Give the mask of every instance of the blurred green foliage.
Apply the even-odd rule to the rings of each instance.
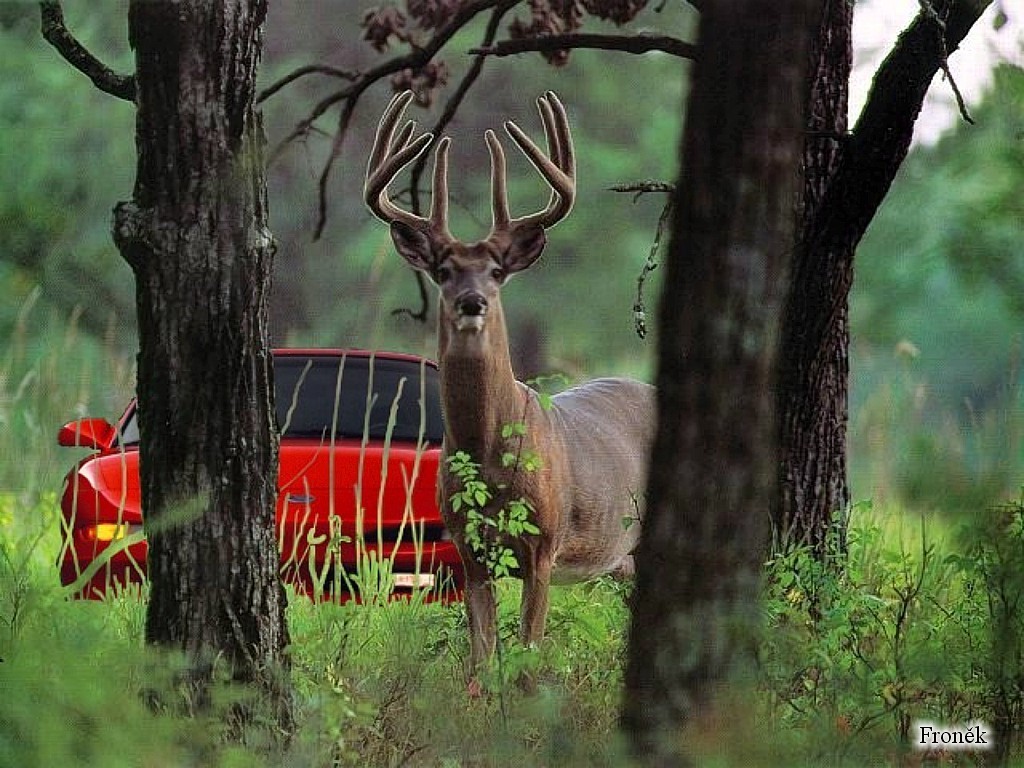
[[[853,453],[861,483],[890,484],[911,503],[963,509],[995,501],[1019,483],[1024,462],[1024,395],[1020,375],[1024,320],[1024,126],[1024,71],[1007,64],[996,69],[989,93],[973,113],[975,124],[960,123],[934,146],[917,148],[908,158],[859,249],[851,305],[853,345],[852,370]],[[894,442],[882,447],[876,437],[888,433]]]
[[[0,19],[0,128],[3,138],[0,149],[0,278],[4,298],[0,303],[0,331],[10,332],[24,303],[39,289],[44,318],[51,307],[67,317],[76,311],[84,328],[99,336],[112,327],[124,344],[134,343],[126,319],[133,310],[131,273],[110,243],[110,212],[117,196],[130,194],[134,160],[133,107],[98,92],[86,78],[66,65],[40,36],[37,4],[8,2]],[[122,71],[130,71],[131,63],[123,33],[125,15],[119,25],[110,24],[111,16],[90,13],[83,3],[68,9],[68,21],[87,44],[103,51],[110,65]],[[125,2],[116,5],[124,15]]]
[[[1021,765],[1024,688],[1021,646],[1024,613],[1024,499],[977,511],[970,519],[953,525],[944,516],[915,516],[911,511],[862,505],[854,510],[844,570],[833,569],[805,551],[790,552],[769,562],[765,605],[768,627],[762,648],[762,684],[770,719],[784,729],[804,734],[803,749],[816,756],[812,764],[846,765],[916,764],[909,746],[914,720],[948,723],[985,722],[993,747],[986,764]],[[978,765],[978,755],[945,753],[936,764]]]
[[[960,124],[934,146],[914,149],[858,251],[851,314],[853,333],[851,451],[855,496],[895,493],[921,505],[964,507],[993,500],[1017,482],[1021,473],[1024,401],[1019,376],[1024,278],[1021,241],[1024,74],[1008,65],[998,69],[989,95],[973,111],[977,125]],[[618,372],[650,378],[655,338],[638,339],[633,330],[634,284],[650,248],[664,200],[660,194],[634,198],[608,189],[615,184],[651,179],[674,182],[688,63],[660,54],[637,56],[578,50],[564,67],[552,68],[537,54],[490,60],[448,132],[453,136],[451,195],[455,233],[470,241],[488,228],[488,158],[481,134],[511,117],[535,137],[541,130],[532,100],[546,89],[555,89],[569,108],[579,160],[579,196],[574,214],[550,233],[548,249],[538,266],[514,280],[504,292],[514,347],[571,379]],[[132,274],[110,241],[111,207],[131,195],[134,171],[133,107],[99,91],[58,57],[39,35],[35,3],[0,4],[0,125],[5,139],[0,145],[0,338],[13,340],[2,367],[0,421],[27,425],[30,411],[14,408],[34,391],[24,382],[40,373],[49,350],[90,345],[87,378],[101,377],[104,364],[129,378],[135,341]],[[274,343],[398,348],[432,355],[435,349],[433,295],[426,325],[393,310],[420,307],[416,281],[394,252],[385,226],[371,217],[360,200],[365,156],[390,87],[382,82],[362,97],[341,155],[326,182],[327,222],[321,238],[314,240],[320,175],[330,151],[338,114],[328,111],[305,136],[283,148],[268,172],[272,226],[279,243],[272,305]],[[373,0],[271,3],[261,87],[269,85],[301,64],[320,63],[360,71],[382,60],[361,37],[360,19]],[[131,71],[125,0],[64,3],[69,28],[117,72]],[[325,75],[310,75],[293,83],[263,103],[269,145],[274,148],[317,103],[345,83]],[[542,206],[548,191],[528,163],[509,145],[512,209],[523,212]],[[695,14],[684,4],[650,4],[635,25],[692,39]],[[111,417],[125,388],[120,381],[97,401],[38,406],[40,436],[88,405]],[[483,38],[484,18],[458,36],[444,55],[455,82],[470,64],[466,52]],[[429,111],[413,108],[408,116],[429,127],[440,113],[438,103]],[[659,300],[658,269],[645,287],[649,310]],[[59,373],[59,361],[52,372],[35,380],[40,387]],[[612,29],[593,20],[590,29]]]

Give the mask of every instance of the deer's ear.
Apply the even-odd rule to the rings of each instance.
[[[435,260],[433,245],[428,233],[396,220],[391,223],[390,228],[391,236],[397,251],[410,265],[429,274],[433,268]]]
[[[512,230],[512,238],[509,246],[502,257],[502,265],[508,274],[512,274],[526,269],[535,263],[540,256],[546,244],[546,236],[543,228],[539,225],[532,225]]]

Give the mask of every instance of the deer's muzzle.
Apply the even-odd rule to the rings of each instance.
[[[459,296],[455,302],[456,326],[459,331],[469,331],[478,332],[483,329],[484,319],[487,313],[488,305],[487,298],[477,292],[468,292]]]

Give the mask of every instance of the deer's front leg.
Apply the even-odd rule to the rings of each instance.
[[[523,580],[520,625],[520,639],[524,646],[531,647],[538,645],[544,636],[546,619],[549,603],[549,591],[552,566],[552,560],[549,550],[545,547],[541,547],[531,553],[530,563],[521,576]],[[533,693],[536,688],[536,683],[530,671],[524,670],[517,681],[521,689],[528,693]]]
[[[520,639],[525,646],[537,645],[543,638],[549,603],[549,591],[552,567],[552,557],[548,548],[541,546],[531,553],[531,563],[522,575],[523,581],[521,610]]]
[[[474,678],[481,666],[491,658],[495,649],[497,629],[496,604],[493,583],[485,571],[468,573],[465,589],[465,601],[470,637],[470,675]]]

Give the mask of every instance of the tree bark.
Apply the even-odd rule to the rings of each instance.
[[[910,147],[916,120],[933,78],[984,11],[991,0],[933,0],[921,11],[877,71],[866,105],[851,135],[844,137],[846,88],[848,78],[849,10],[843,0],[829,0],[819,34],[808,93],[805,197],[800,235],[796,243],[791,292],[783,321],[778,396],[780,419],[780,492],[773,513],[774,543],[781,548],[806,545],[820,558],[844,550],[849,495],[846,461],[846,432],[848,401],[848,297],[852,285],[854,251],[885,196]]]
[[[639,546],[622,721],[637,760],[648,766],[685,762],[679,743],[682,725],[707,709],[717,690],[736,671],[749,666],[759,627],[758,592],[768,538],[769,505],[777,480],[774,381],[777,338],[789,272],[802,153],[806,73],[810,42],[820,14],[816,0],[732,0],[704,6],[682,149],[682,173],[675,193],[673,231],[659,313],[658,388],[659,422],[647,492],[647,510]]]
[[[135,273],[139,332],[138,389],[141,435],[141,480],[151,586],[145,633],[148,643],[188,653],[200,702],[215,661],[226,661],[232,679],[258,682],[279,694],[288,664],[285,651],[288,641],[274,522],[277,469],[277,439],[272,402],[272,368],[268,330],[268,299],[274,243],[268,228],[262,128],[252,105],[267,4],[262,0],[233,0],[221,2],[133,0],[129,13],[130,40],[136,54],[138,166],[132,201],[118,204],[114,218],[114,240]]]
[[[812,43],[805,117],[806,135],[803,157],[803,197],[789,293],[782,326],[777,397],[780,431],[778,507],[773,517],[773,545],[778,548],[807,544],[823,558],[830,530],[840,548],[845,547],[845,513],[849,504],[846,443],[848,415],[849,329],[846,294],[852,281],[852,251],[816,252],[807,247],[829,185],[835,173],[847,131],[849,79],[852,61],[852,5],[846,0],[826,0],[819,29]],[[831,296],[844,295],[825,332],[822,351],[806,349],[801,331],[806,314],[822,311],[821,304],[831,307]],[[814,295],[814,279],[827,286],[824,294]]]

